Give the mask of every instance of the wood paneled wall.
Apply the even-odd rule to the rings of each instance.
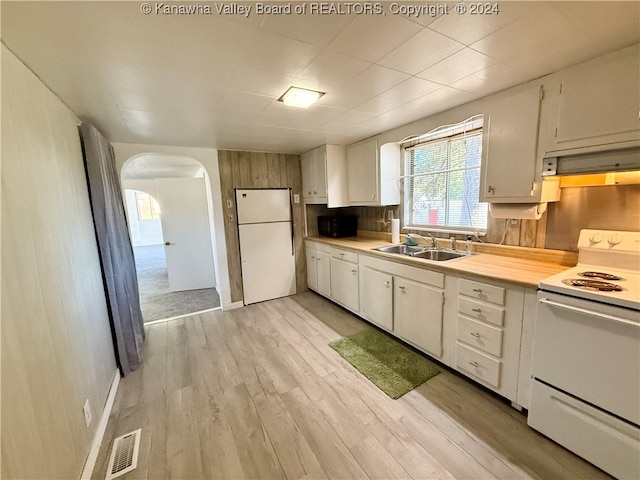
[[[243,297],[239,242],[237,224],[234,188],[292,188],[293,194],[301,194],[302,182],[300,159],[299,155],[233,151],[219,150],[218,157],[223,207],[225,219],[224,225],[231,294],[231,302],[241,301]],[[296,286],[298,292],[304,291],[306,287],[306,269],[303,248],[304,217],[302,203],[293,203],[294,227],[294,241],[296,253]]]

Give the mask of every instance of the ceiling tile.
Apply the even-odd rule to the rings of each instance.
[[[407,102],[413,100],[422,96],[441,87],[441,85],[416,77],[412,77],[385,91],[382,96],[403,102]]]
[[[266,15],[262,23],[261,28],[267,31],[290,38],[318,46],[326,46],[356,17],[354,15]]]
[[[333,52],[329,50],[325,50],[317,56],[301,74],[296,79],[301,81],[309,88],[319,88],[323,89],[327,86],[341,86],[371,66],[372,64],[355,58]]]
[[[498,60],[502,60],[513,56],[526,49],[558,36],[565,30],[572,27],[570,21],[553,6],[553,2],[548,2],[492,34],[472,44],[471,48]]]
[[[463,45],[436,32],[432,31],[427,28],[422,31],[381,59],[378,64],[403,72],[414,75],[465,47]]]
[[[464,48],[436,64],[417,74],[418,77],[445,85],[447,85],[453,82],[485,68],[496,62],[496,61],[487,56],[469,48]]]
[[[365,113],[371,115],[378,115],[382,114],[399,106],[404,102],[390,98],[385,97],[381,96],[378,96],[371,99],[356,107],[354,110],[361,113]]]
[[[376,62],[422,29],[420,25],[399,16],[379,16],[359,15],[330,43],[329,48],[333,51],[371,62]]]
[[[437,32],[461,43],[467,46],[494,32],[525,14],[536,8],[536,2],[528,1],[508,1],[497,3],[499,10],[499,14],[476,15],[472,15],[468,13],[464,15],[459,15],[452,13],[440,17],[435,21],[429,25],[429,29]],[[454,12],[452,6],[450,12]]]
[[[410,76],[404,73],[377,65],[373,65],[350,81],[338,90],[338,92],[355,97],[371,98],[375,96],[379,95],[393,87],[410,78]]]
[[[498,91],[512,85],[516,85],[530,79],[529,75],[510,66],[500,63],[496,63],[482,70],[472,74],[462,79],[452,83],[451,87],[471,93],[477,96],[487,95]]]

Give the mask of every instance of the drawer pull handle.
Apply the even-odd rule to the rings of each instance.
[[[474,362],[469,362],[470,365],[476,368],[480,367],[479,366],[479,364],[477,362],[473,361]]]
[[[400,286],[398,287],[399,289],[404,291],[405,289],[405,287],[404,286]]]
[[[339,254],[342,258],[344,255],[344,253],[339,253]]]
[[[480,288],[473,288],[472,291],[474,292],[481,293],[482,291],[482,289]]]
[[[480,334],[476,332],[470,332],[470,336],[471,335],[474,337],[479,338],[480,336]]]
[[[352,271],[351,269],[351,273],[357,273],[357,270],[353,269]]]
[[[481,313],[483,311],[479,308],[473,308],[472,311],[477,313]]]

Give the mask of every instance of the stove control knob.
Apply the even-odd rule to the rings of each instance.
[[[589,240],[590,240],[591,243],[594,244],[600,243],[603,239],[603,237],[601,233],[595,233],[591,235]]]
[[[608,242],[612,247],[621,243],[623,238],[620,234],[613,234],[610,238],[609,236]]]

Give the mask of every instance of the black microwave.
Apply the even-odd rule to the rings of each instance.
[[[357,235],[357,216],[353,215],[332,215],[328,216],[318,216],[318,231],[320,235],[337,238],[340,237],[348,237]]]

